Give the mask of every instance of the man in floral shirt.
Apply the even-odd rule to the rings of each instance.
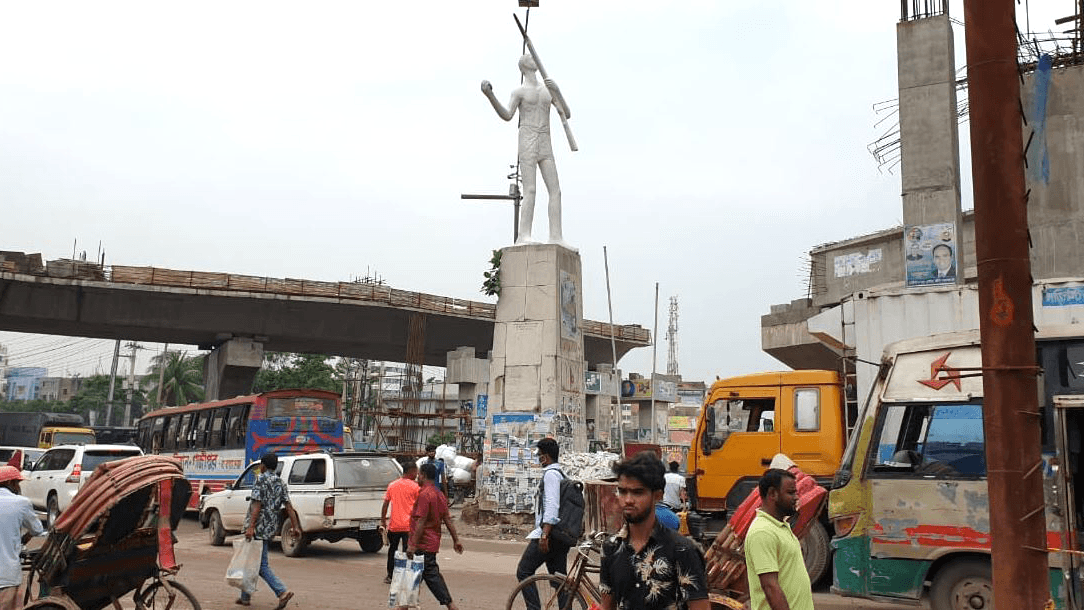
[[[618,479],[617,493],[625,522],[621,531],[603,545],[600,574],[602,610],[709,610],[709,605],[703,558],[692,542],[658,522],[655,516],[655,504],[661,501],[665,485],[665,467],[654,453],[646,450],[629,459],[615,463],[612,468]]]
[[[301,530],[296,513],[290,504],[286,485],[276,473],[278,459],[275,454],[269,453],[262,456],[260,470],[252,489],[250,507],[245,519],[244,528],[246,538],[259,540],[262,545],[262,554],[259,574],[272,590],[278,598],[277,610],[285,608],[294,595],[273,573],[268,562],[268,543],[279,533],[281,525],[280,516],[284,508],[289,517],[295,535],[300,535]],[[240,597],[235,603],[244,606],[250,606],[251,592],[242,590]]]

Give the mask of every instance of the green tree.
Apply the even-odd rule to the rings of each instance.
[[[108,424],[112,422],[118,422],[122,419],[127,397],[127,392],[123,387],[123,378],[118,377],[114,389],[113,407],[111,413],[108,407],[109,375],[94,375],[84,379],[79,391],[71,398],[65,411],[80,413],[89,423],[89,414],[92,410],[98,413],[97,424]],[[146,404],[146,397],[142,389],[137,387],[133,389],[132,408],[131,414],[133,418],[137,418]]]
[[[253,385],[253,392],[263,392],[280,389],[293,388],[312,388],[339,392],[342,388],[341,378],[336,379],[336,370],[329,362],[330,358],[326,355],[314,354],[299,354],[279,352],[267,352],[264,356],[263,365],[256,375]]]
[[[204,397],[203,376],[203,356],[189,356],[183,351],[167,351],[153,357],[149,372],[144,378],[144,382],[148,387],[148,396],[153,406],[183,405],[200,400]],[[157,405],[159,392],[158,386],[160,375],[162,380],[162,405]]]

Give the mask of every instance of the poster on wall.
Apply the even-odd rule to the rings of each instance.
[[[560,294],[561,338],[574,341],[579,339],[580,335],[577,301],[577,287],[572,275],[562,270],[560,274]]]
[[[911,226],[905,227],[904,236],[904,258],[906,273],[906,283],[907,287],[954,284],[957,280],[957,265],[958,261],[956,235],[954,223],[942,223],[938,224]]]

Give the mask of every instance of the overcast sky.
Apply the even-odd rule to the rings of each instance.
[[[0,249],[42,253],[45,260],[71,256],[74,241],[93,258],[101,242],[108,263],[344,282],[374,272],[396,288],[477,300],[490,252],[512,242],[510,204],[460,200],[460,193],[507,193],[509,166],[516,161],[516,127],[499,119],[478,89],[487,78],[504,104],[517,83],[521,39],[512,18],[516,1],[372,2],[3,3],[0,18]],[[773,305],[806,296],[803,257],[816,245],[900,224],[900,175],[881,171],[866,147],[896,121],[881,124],[872,104],[896,98],[896,2],[775,3],[540,0],[527,25],[543,63],[568,100],[579,151],[570,152],[554,116],[554,148],[564,199],[564,238],[581,251],[585,318],[607,319],[603,247],[608,247],[615,322],[653,327],[654,283],[659,282],[658,370],[666,371],[667,299],[679,296],[679,372],[693,381],[784,367],[760,350],[760,318]],[[0,334],[17,366],[48,364],[52,373],[92,372],[104,356],[106,373],[113,343]],[[1067,0],[1031,12],[1032,28],[1044,30],[1074,8]],[[625,372],[651,372],[651,349],[631,351],[619,364]],[[972,207],[966,123],[962,133],[964,208]],[[543,194],[534,234],[547,235]],[[956,27],[957,66],[963,63],[964,29]],[[955,1],[952,16],[963,20],[962,2]]]

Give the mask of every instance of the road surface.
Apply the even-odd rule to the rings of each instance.
[[[295,609],[379,609],[387,607],[388,586],[383,583],[386,567],[386,553],[364,554],[354,541],[345,540],[337,543],[318,541],[311,544],[302,558],[287,558],[279,552],[277,543],[273,544],[269,560],[276,574],[296,595],[288,608]],[[449,537],[445,534],[439,561],[450,591],[461,610],[499,610],[504,608],[508,595],[516,583],[513,572],[524,547],[524,542],[464,538],[465,553],[457,556],[452,550]],[[232,546],[214,547],[209,542],[206,530],[201,529],[195,517],[185,517],[177,530],[176,557],[183,566],[176,579],[190,588],[200,601],[204,610],[227,610],[239,608],[234,603],[239,591],[225,584],[224,574],[232,553]],[[817,610],[869,609],[874,610],[913,610],[916,606],[883,604],[843,598],[826,593],[816,593],[815,602]],[[252,610],[271,610],[277,601],[262,580],[252,600]],[[421,596],[421,609],[437,610],[436,601],[423,584]],[[133,608],[129,597],[124,608]]]

